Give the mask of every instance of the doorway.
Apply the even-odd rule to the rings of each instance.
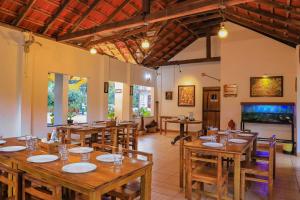
[[[207,130],[208,127],[211,127],[220,128],[220,96],[221,98],[220,91],[220,87],[204,87],[203,90],[203,114],[202,112],[203,120],[203,129],[206,130]]]

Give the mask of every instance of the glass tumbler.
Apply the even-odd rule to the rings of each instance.
[[[123,157],[123,156],[122,152],[116,152],[114,155],[114,165],[117,166],[117,167],[122,165]]]
[[[68,160],[69,153],[67,148],[66,144],[62,144],[60,145],[59,145],[58,149],[59,151],[60,159],[64,161],[67,160]]]
[[[89,162],[90,158],[90,153],[82,153],[81,156],[81,161],[84,162]]]

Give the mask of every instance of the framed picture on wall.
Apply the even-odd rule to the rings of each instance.
[[[224,87],[224,97],[237,97],[238,92],[238,88],[237,84],[225,84]]]
[[[283,97],[283,76],[264,76],[262,77],[250,77],[250,97]]]
[[[179,85],[178,88],[178,106],[183,106],[194,107],[195,105],[195,85]]]
[[[165,94],[165,99],[168,100],[172,100],[173,98],[173,92],[171,91],[166,91]]]

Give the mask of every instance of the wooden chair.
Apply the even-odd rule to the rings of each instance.
[[[23,199],[24,200],[35,198],[37,198],[45,200],[61,200],[62,198],[62,189],[60,185],[53,183],[49,183],[49,181],[46,182],[28,174],[24,174],[23,179],[22,187]]]
[[[223,170],[222,159],[221,154],[219,153],[212,154],[212,153],[207,154],[206,152],[194,150],[188,150],[185,157],[186,161],[186,199],[191,200],[192,198],[192,189],[195,183],[200,185],[200,193],[208,196],[213,197],[219,200],[223,199],[227,199],[228,172],[224,168]],[[218,191],[215,193],[205,191],[204,184],[215,185]]]
[[[117,147],[116,147],[109,145],[94,143],[93,142],[92,146],[94,149],[95,150],[101,151],[104,152],[115,153],[117,151]]]
[[[268,184],[268,191],[269,195],[268,195],[270,200],[272,199],[273,187],[273,180],[274,160],[274,155],[276,150],[275,148],[276,144],[276,140],[272,140],[270,137],[269,150],[269,159],[267,163],[265,162],[259,162],[253,161],[249,163],[246,163],[242,166],[241,171],[241,198],[245,200],[245,182],[248,181],[259,182]]]
[[[270,158],[269,160],[270,155],[269,150],[265,151],[263,151],[257,150],[255,153],[254,157],[253,155],[253,160],[268,162],[269,162]],[[275,141],[274,145],[275,145],[274,149],[273,158],[273,178],[275,178],[276,174],[276,135],[272,135],[272,137],[270,137],[268,141],[269,143],[273,143]]]
[[[21,188],[22,173],[19,171],[11,168],[2,164],[0,164],[0,199],[9,200],[17,200],[21,199],[22,195]]]
[[[130,148],[133,150],[137,150],[138,146],[138,123],[132,123],[134,124],[127,125],[127,127],[118,133],[118,144],[121,144],[123,148],[130,149]]]
[[[109,192],[108,194],[110,195],[112,200],[116,200],[117,198],[121,200],[133,200],[139,197],[141,192],[141,188],[140,179],[137,179],[137,180],[129,182],[129,183],[122,186]],[[142,157],[146,158],[142,160],[146,160],[152,162],[152,154],[144,152],[126,149],[123,149],[123,151],[124,155],[138,159],[142,159],[140,158]]]

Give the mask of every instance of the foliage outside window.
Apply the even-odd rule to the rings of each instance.
[[[153,112],[152,103],[153,105],[153,88],[144,86],[134,85],[133,88],[133,112],[134,116],[141,116],[148,117],[152,116]]]
[[[79,77],[71,76],[69,80],[68,87],[68,120],[72,120],[76,123],[83,123],[87,122],[87,78],[83,78]]]
[[[108,98],[108,119],[113,119],[115,116],[115,83],[113,82],[109,82]]]
[[[54,124],[54,101],[55,97],[54,93],[55,83],[55,74],[53,73],[49,73],[48,76],[48,103],[47,120],[47,124],[52,125]]]

